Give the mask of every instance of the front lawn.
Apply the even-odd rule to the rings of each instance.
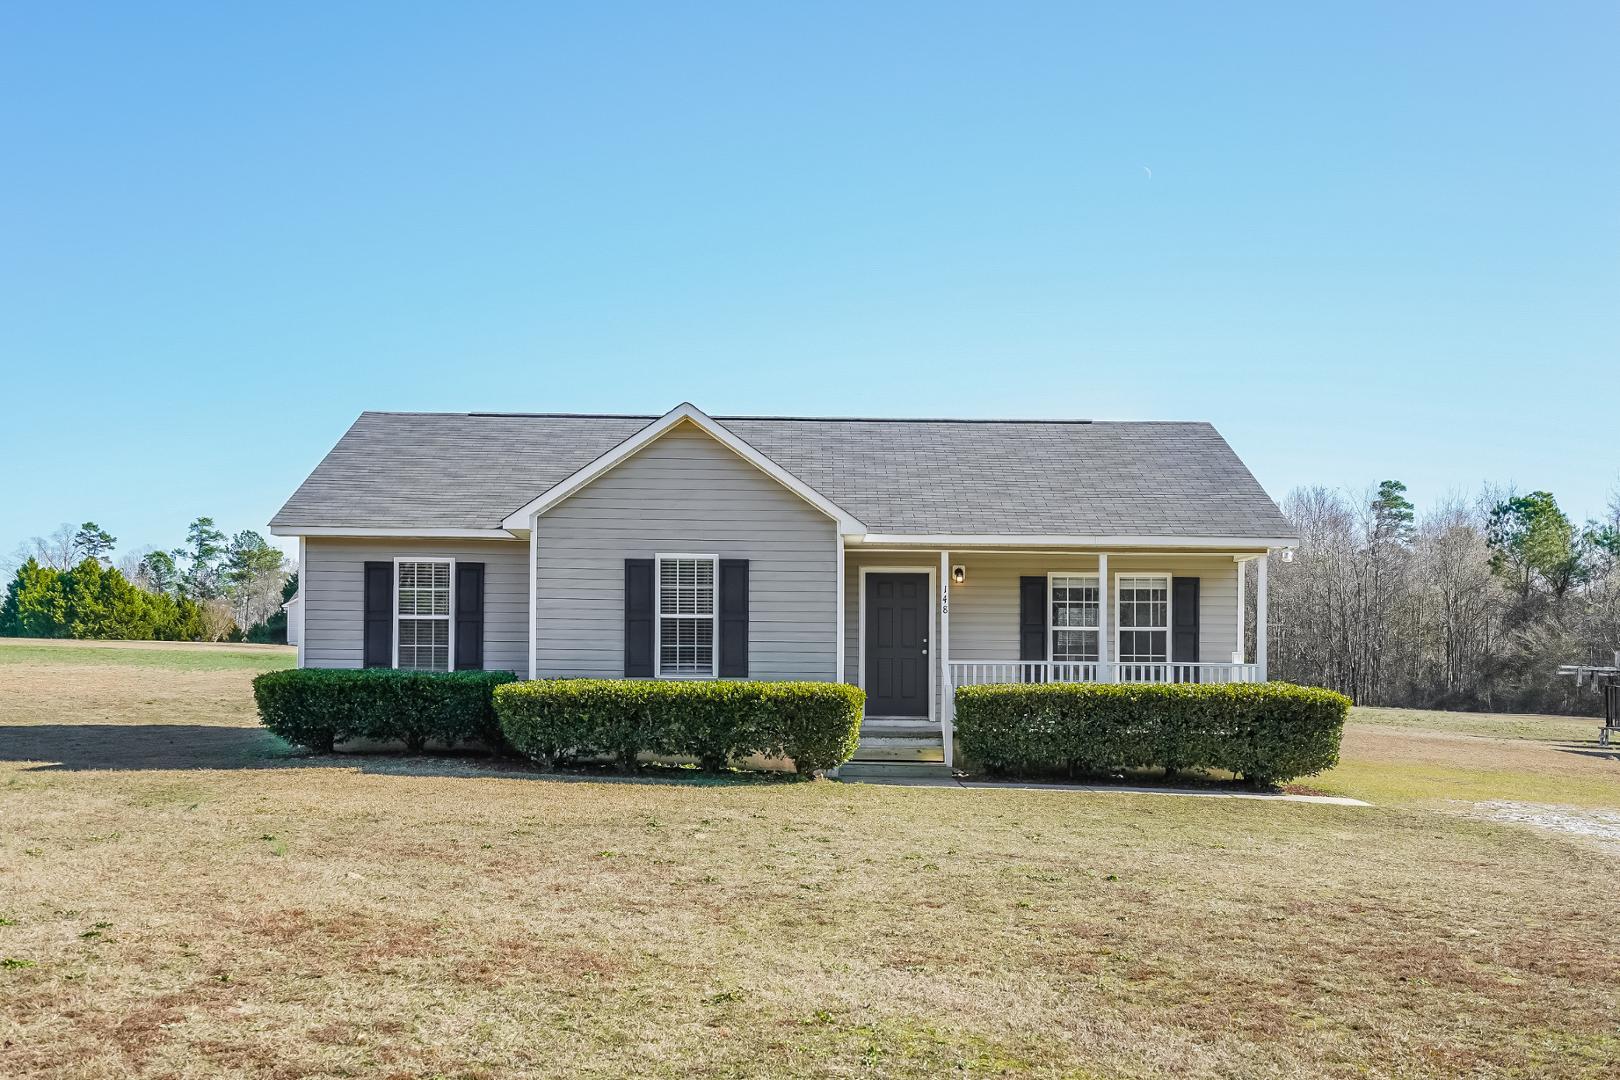
[[[935,1076],[943,1073],[1158,1077],[1612,1075],[1620,1066],[1620,950],[1612,915],[1620,855],[1592,840],[1486,819],[1471,810],[1475,790],[1515,781],[1547,802],[1571,783],[1585,805],[1620,807],[1620,764],[1517,738],[1546,759],[1502,756],[1507,740],[1353,720],[1343,766],[1309,784],[1384,802],[1377,809],[1145,795],[897,788],[829,783],[688,786],[565,780],[436,759],[295,757],[255,726],[247,683],[261,665],[189,667],[157,648],[146,663],[68,646],[0,646],[0,1073],[9,1076]],[[1425,774],[1465,794],[1427,797]]]

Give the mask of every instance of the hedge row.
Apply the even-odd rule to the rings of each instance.
[[[390,669],[295,669],[266,673],[253,680],[254,693],[262,724],[283,740],[328,753],[336,742],[357,738],[381,741],[403,741],[409,751],[420,751],[428,740],[451,744],[475,740],[497,750],[504,746],[492,704],[492,692],[499,684],[513,682],[517,676],[505,671],[421,672]]]
[[[1282,683],[1256,684],[1061,684],[968,686],[956,691],[956,733],[963,756],[994,772],[1027,773],[1057,771],[1091,773],[1122,768],[1223,769],[1258,784],[1270,784],[1329,768],[1337,763],[1342,730],[1351,702],[1337,692]]]
[[[790,758],[800,774],[815,774],[839,765],[853,756],[858,740],[865,692],[840,683],[556,679],[519,683],[495,689],[495,709],[507,741],[519,752],[547,766],[571,759],[607,756],[630,768],[640,753],[695,757],[705,769],[718,770],[733,760],[752,755]]]

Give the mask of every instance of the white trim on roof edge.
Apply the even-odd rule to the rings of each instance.
[[[932,547],[1001,547],[1021,549],[1044,545],[1052,547],[1122,547],[1156,549],[1211,548],[1244,553],[1254,559],[1261,551],[1299,547],[1298,538],[1269,538],[1190,536],[1096,536],[1040,534],[883,534],[844,530],[844,518],[839,517],[840,531],[848,548],[905,545]],[[544,509],[531,512],[529,519],[509,528],[490,529],[333,526],[271,526],[271,535],[292,537],[504,540],[521,540],[529,537],[534,517]],[[856,527],[861,524],[852,518],[847,520]],[[828,516],[837,516],[836,507]]]
[[[1024,547],[1043,544],[1055,546],[1096,547],[1184,548],[1215,548],[1251,551],[1298,547],[1298,538],[1275,537],[1271,538],[1203,536],[1053,535],[965,534],[888,534],[866,533],[848,538],[850,545],[869,546],[907,544],[951,547],[984,546]]]
[[[521,539],[506,529],[429,528],[389,528],[334,526],[273,526],[269,529],[272,535],[280,536],[354,538],[382,537],[432,539],[477,539],[508,540]]]
[[[505,530],[527,529],[531,521],[609,471],[681,423],[692,424],[812,506],[837,522],[842,534],[862,534],[867,530],[864,524],[690,403],[682,403],[507,516],[502,523]]]

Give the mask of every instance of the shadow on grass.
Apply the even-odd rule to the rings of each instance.
[[[1551,748],[1563,753],[1571,754],[1583,757],[1620,761],[1620,745],[1603,746],[1595,741],[1590,743],[1578,743],[1550,744]]]
[[[258,729],[202,725],[146,725],[46,724],[0,726],[0,761],[39,762],[41,768],[65,770],[224,769],[261,767],[283,761],[293,752],[276,737]]]
[[[388,752],[310,754],[260,729],[201,725],[48,725],[0,725],[0,761],[37,763],[32,771],[285,769],[290,768],[340,768],[385,775],[495,777],[518,779],[620,783],[675,783],[700,786],[796,782],[792,774],[745,772],[714,774],[679,766],[647,765],[633,775],[586,765],[564,771],[540,771],[523,759],[463,751],[415,754]]]

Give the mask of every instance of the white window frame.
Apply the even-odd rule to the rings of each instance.
[[[1047,641],[1046,654],[1048,661],[1066,663],[1098,663],[1102,654],[1102,609],[1104,602],[1102,594],[1103,576],[1096,571],[1048,571],[1047,578],[1046,609]],[[1055,655],[1055,634],[1058,629],[1054,619],[1054,582],[1056,578],[1073,579],[1090,579],[1098,590],[1098,625],[1088,628],[1065,627],[1061,629],[1089,629],[1098,634],[1098,656],[1091,660],[1070,660],[1058,661]]]
[[[393,620],[391,628],[392,646],[392,667],[399,670],[400,622],[404,617],[400,610],[400,564],[407,563],[445,564],[449,569],[449,585],[446,620],[448,624],[447,638],[448,646],[446,671],[455,671],[455,615],[456,561],[454,557],[444,556],[396,556],[393,560]],[[411,618],[438,620],[438,616],[411,615]]]
[[[654,580],[654,677],[660,679],[701,680],[718,678],[720,584],[717,554],[677,553],[657,553],[655,557]],[[664,674],[662,667],[662,624],[664,620],[662,609],[662,566],[665,560],[678,561],[709,561],[712,566],[712,609],[709,617],[712,626],[711,649],[711,662],[708,674],[687,672]],[[704,616],[675,616],[684,621],[696,621]]]
[[[1167,573],[1125,571],[1114,573],[1114,654],[1112,658],[1116,665],[1170,664],[1173,653],[1173,635],[1171,629],[1174,625],[1172,575]],[[1153,631],[1162,628],[1134,626],[1127,628],[1123,626],[1120,614],[1122,609],[1122,596],[1121,579],[1153,579],[1164,583],[1166,615],[1163,630],[1165,634],[1165,657],[1164,661],[1125,660],[1120,637],[1124,632],[1144,630]]]

